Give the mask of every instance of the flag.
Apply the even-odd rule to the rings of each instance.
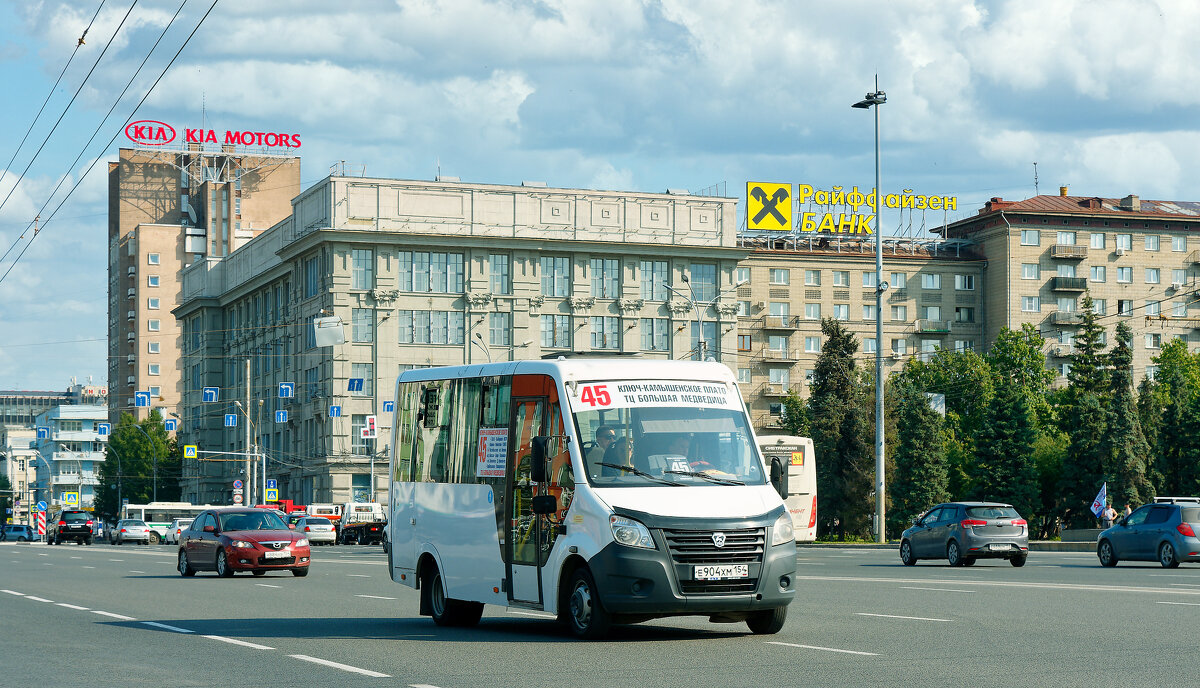
[[[1107,485],[1105,481],[1102,487],[1091,506],[1091,510],[1097,518],[1099,517],[1107,505]]]

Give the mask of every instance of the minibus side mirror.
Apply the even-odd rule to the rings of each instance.
[[[544,483],[547,479],[546,461],[547,451],[547,446],[551,438],[546,436],[535,436],[532,440],[531,471],[530,476],[532,481],[539,483]]]
[[[531,506],[533,514],[542,515],[548,515],[557,512],[557,501],[555,497],[548,495],[539,495],[532,498]]]
[[[781,497],[786,499],[788,495],[788,489],[787,482],[788,474],[781,461],[778,457],[772,457],[770,465],[770,478],[771,482]]]

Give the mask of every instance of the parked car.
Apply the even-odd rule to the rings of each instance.
[[[900,558],[907,567],[913,565],[920,559],[945,558],[951,566],[971,566],[980,558],[1005,558],[1015,567],[1024,566],[1028,555],[1028,524],[1010,504],[985,502],[957,502],[937,505],[915,521],[913,526],[902,533],[900,545]]]
[[[189,525],[194,521],[194,518],[177,518],[172,521],[167,530],[166,537],[167,542],[171,544],[179,544],[179,534]]]
[[[79,510],[63,510],[58,517],[57,523],[49,529],[48,538],[48,544],[61,544],[65,541],[73,540],[82,545],[92,545],[94,536],[93,527],[95,523],[90,513]]]
[[[251,571],[255,575],[262,575],[271,570],[290,570],[294,576],[301,577],[308,575],[311,556],[310,542],[303,534],[290,530],[285,520],[274,510],[240,507],[222,507],[203,511],[180,535],[178,554],[178,570],[183,577],[193,576],[198,570],[212,570],[222,577],[232,576],[236,571]]]
[[[10,524],[4,526],[0,533],[0,541],[11,541],[20,542],[33,541],[38,539],[37,535],[30,526],[26,525]]]
[[[294,530],[307,537],[312,545],[322,544],[329,545],[336,545],[336,530],[330,521],[322,517],[303,517],[294,522]]]
[[[135,519],[121,519],[110,531],[110,542],[115,545],[120,545],[131,542],[149,545],[151,541],[151,529],[144,521]]]
[[[1157,503],[1144,505],[1099,534],[1097,540],[1097,555],[1102,566],[1113,567],[1121,560],[1157,561],[1165,568],[1176,568],[1182,562],[1200,561],[1200,540],[1196,537],[1200,529],[1200,505],[1189,502],[1174,503]]]

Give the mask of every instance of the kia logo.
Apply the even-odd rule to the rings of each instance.
[[[165,123],[153,120],[138,120],[130,123],[125,129],[125,134],[130,140],[143,145],[160,146],[168,144],[175,140],[176,132],[174,128]]]

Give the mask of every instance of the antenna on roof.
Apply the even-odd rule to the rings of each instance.
[[[1038,188],[1037,162],[1033,162],[1034,177],[1035,187],[1035,196],[1039,195]]]

